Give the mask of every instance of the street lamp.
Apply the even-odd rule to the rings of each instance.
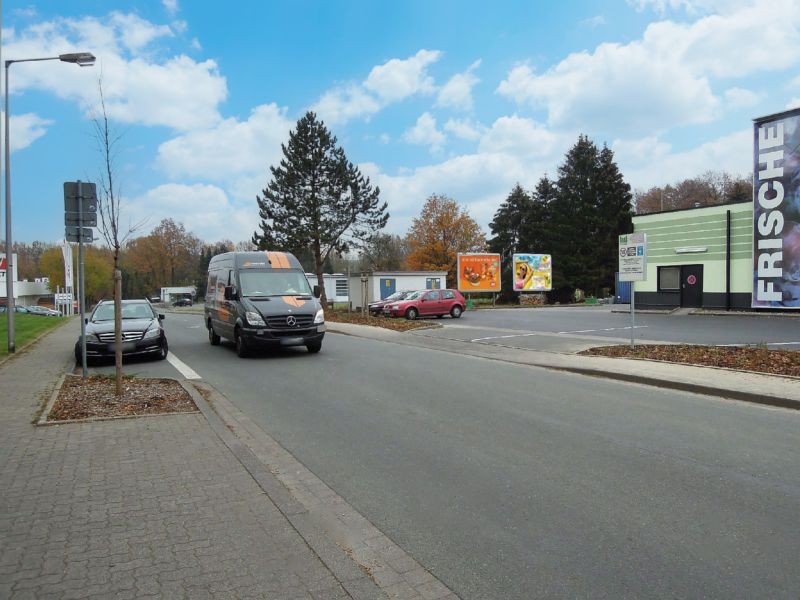
[[[53,57],[5,60],[5,130],[4,134],[5,162],[5,202],[6,224],[6,298],[8,353],[15,353],[14,310],[13,281],[12,276],[13,270],[11,212],[10,161],[9,124],[9,68],[11,64],[21,62],[35,62],[53,60],[76,64],[82,67],[94,65],[95,55],[86,52],[63,54]]]

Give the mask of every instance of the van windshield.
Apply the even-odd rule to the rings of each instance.
[[[241,270],[239,276],[242,296],[255,297],[264,296],[311,295],[311,290],[308,282],[303,272],[284,270],[266,271]]]

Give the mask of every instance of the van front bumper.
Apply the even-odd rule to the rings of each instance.
[[[320,324],[312,327],[292,330],[282,329],[278,330],[265,328],[253,327],[246,327],[241,329],[241,333],[248,345],[256,346],[273,347],[279,346],[283,347],[296,346],[302,346],[322,341],[326,328],[325,324]]]

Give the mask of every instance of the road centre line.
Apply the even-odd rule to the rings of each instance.
[[[168,353],[167,357],[167,361],[183,375],[187,379],[201,379],[203,378],[187,365],[179,359],[172,353]]]

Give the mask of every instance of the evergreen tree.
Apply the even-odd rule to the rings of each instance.
[[[617,235],[631,231],[631,188],[624,180],[613,158],[613,152],[605,146],[601,152],[587,136],[581,135],[575,145],[569,150],[559,171],[556,196],[550,204],[550,224],[549,233],[553,257],[554,296],[561,301],[568,300],[577,287],[594,294],[613,286],[614,273],[617,269]]]
[[[524,252],[544,254],[552,254],[551,215],[551,205],[557,195],[558,191],[556,184],[545,174],[539,181],[531,196],[531,203],[530,208],[522,224],[521,230],[520,251]]]
[[[507,300],[518,298],[518,294],[513,291],[513,280],[512,257],[514,253],[528,251],[521,244],[522,233],[526,219],[529,219],[532,208],[532,200],[526,191],[517,183],[507,198],[500,206],[495,213],[493,221],[489,225],[493,237],[488,240],[488,247],[490,251],[501,255],[501,300]]]
[[[322,294],[323,305],[327,302],[324,290],[323,271],[326,260],[332,252],[344,253],[354,246],[363,246],[388,222],[387,204],[379,201],[379,188],[372,186],[355,165],[349,162],[335,138],[313,112],[308,112],[298,122],[287,143],[282,145],[283,157],[278,167],[270,167],[272,178],[257,200],[261,221],[252,241],[261,249],[279,249],[293,251],[310,247],[314,260],[314,268]]]
[[[598,157],[597,190],[597,255],[598,262],[595,272],[595,279],[592,283],[592,288],[599,293],[604,288],[613,289],[615,273],[618,269],[618,235],[632,232],[632,197],[630,185],[626,183],[614,160],[613,153],[605,144]]]

